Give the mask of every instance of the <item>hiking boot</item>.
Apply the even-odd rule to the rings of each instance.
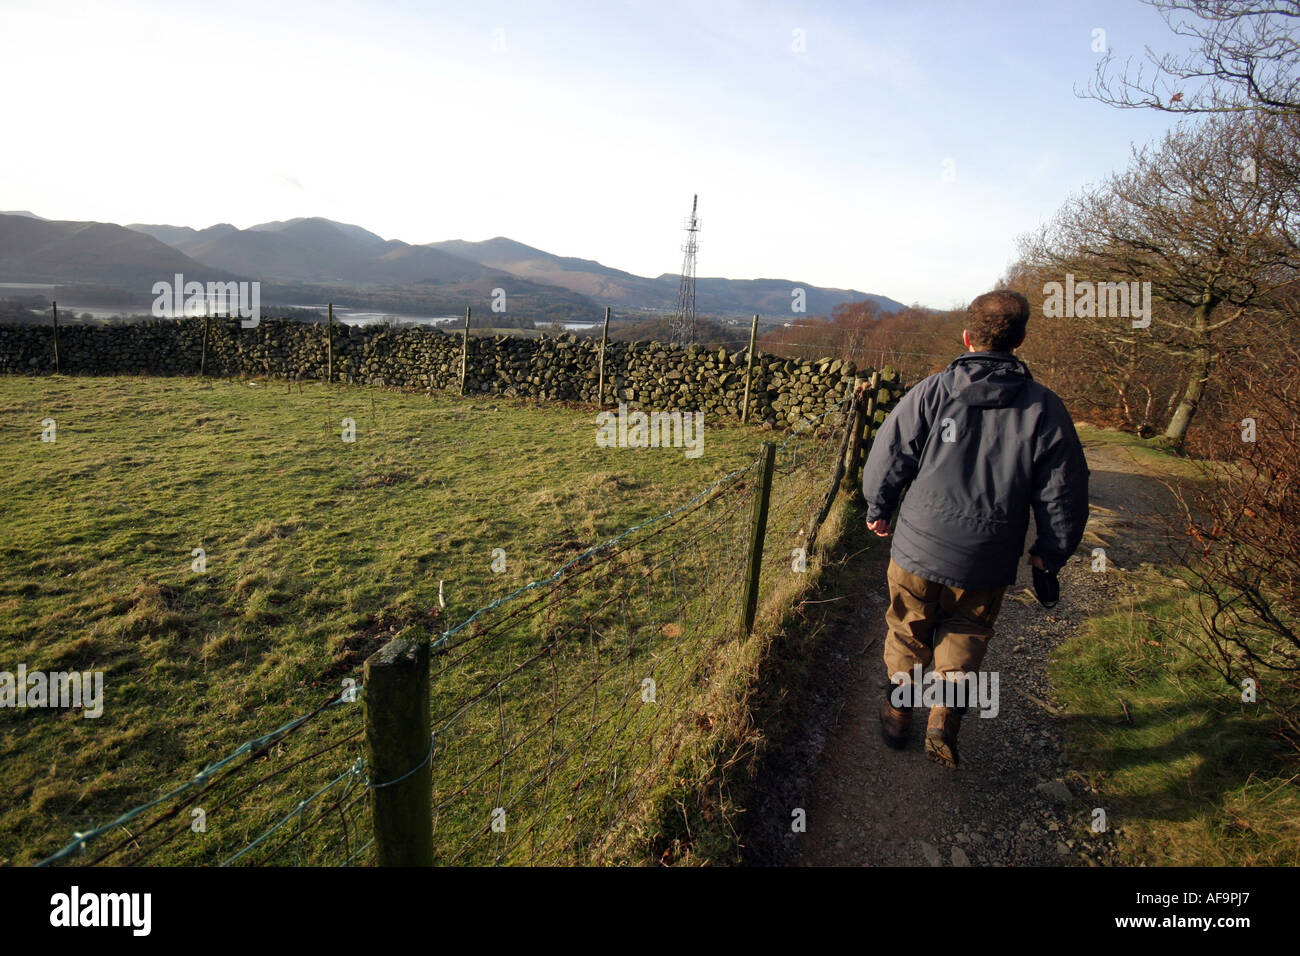
[[[894,685],[890,684],[886,689],[880,712],[882,737],[886,745],[897,750],[905,747],[910,732],[912,715],[910,707],[902,709],[895,707],[891,701]]]
[[[929,759],[954,769],[958,766],[959,760],[956,740],[965,707],[955,708],[936,706],[931,708],[926,731],[925,747],[926,755]]]

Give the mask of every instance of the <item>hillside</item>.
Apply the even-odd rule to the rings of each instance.
[[[336,299],[329,289],[347,285],[355,295],[386,295],[386,301],[437,300],[439,311],[458,311],[466,304],[489,301],[494,289],[505,288],[517,313],[526,303],[526,313],[540,319],[571,310],[574,318],[588,318],[604,304],[630,311],[668,312],[674,309],[680,278],[673,273],[646,278],[587,259],[561,256],[503,237],[477,242],[454,240],[418,245],[384,238],[359,226],[315,217],[266,222],[240,229],[226,222],[199,229],[176,225],[135,223],[125,227],[101,223],[53,222],[24,212],[0,215],[0,280],[78,283],[136,289],[178,272],[198,278],[253,278],[278,287],[312,289],[314,298]],[[792,317],[792,293],[803,289],[805,315],[825,315],[842,303],[870,302],[886,315],[902,311],[903,304],[887,297],[851,289],[825,288],[796,280],[704,278],[697,279],[696,306],[701,315]]]
[[[593,260],[559,256],[501,236],[480,242],[453,240],[431,243],[427,246],[519,275],[566,288],[599,300],[632,308],[670,310],[674,306],[679,286],[679,275],[668,272],[654,278],[637,276]],[[844,302],[871,301],[887,314],[902,310],[905,305],[887,297],[853,290],[825,288],[794,280],[774,279],[741,280],[703,277],[696,282],[697,310],[704,314],[731,315],[742,314],[789,315],[792,289],[805,289],[807,314],[827,314],[837,305]]]
[[[653,278],[640,276],[585,258],[561,256],[502,236],[483,241],[449,240],[415,246],[396,240],[386,240],[362,227],[316,217],[263,223],[241,230],[225,223],[202,230],[166,225],[133,224],[130,228],[142,231],[205,263],[232,270],[254,272],[263,278],[312,283],[346,282],[402,286],[414,283],[476,283],[496,275],[528,280],[527,292],[536,292],[550,286],[578,295],[584,312],[596,302],[638,310],[671,310],[675,304],[680,277],[669,272]],[[904,309],[903,304],[888,297],[849,289],[826,288],[795,280],[773,279],[738,280],[706,277],[697,280],[697,309],[705,315],[790,315],[792,290],[805,289],[807,314],[827,314],[839,303],[869,301],[889,315]]]
[[[593,260],[558,256],[504,237],[478,242],[452,240],[428,244],[429,248],[438,249],[468,260],[499,269],[514,275],[563,287],[611,304],[647,308],[671,308],[676,292],[676,278],[670,292],[657,281],[605,266]]]
[[[264,279],[309,282],[340,282],[385,285],[402,285],[425,282],[463,282],[484,278],[493,272],[481,265],[438,250],[388,240],[357,227],[316,217],[282,222],[264,223],[242,230],[225,223],[200,230],[164,225],[136,225],[129,228],[144,232],[209,265]]]
[[[24,214],[0,214],[0,279],[12,281],[61,282],[98,282],[139,289],[144,296],[154,282],[182,272],[188,278],[211,280],[235,278],[231,271],[200,262],[151,236],[118,225],[105,223],[45,220]]]

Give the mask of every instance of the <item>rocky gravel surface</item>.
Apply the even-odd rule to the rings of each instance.
[[[880,637],[842,661],[845,692],[833,722],[811,792],[805,832],[795,860],[804,865],[1068,865],[1083,862],[1106,863],[1113,852],[1113,833],[1093,833],[1090,824],[1097,798],[1063,758],[1064,715],[1053,698],[1045,667],[1049,654],[1094,611],[1111,607],[1120,579],[1091,572],[1081,560],[1062,573],[1062,601],[1053,611],[1043,610],[1023,587],[1007,596],[984,667],[999,673],[999,710],[994,717],[979,717],[974,709],[965,717],[959,739],[961,765],[955,772],[925,759],[923,748],[925,709],[917,709],[908,747],[900,752],[885,747],[879,736]],[[887,596],[883,585],[862,604],[864,629],[883,616]]]
[[[911,740],[902,752],[884,746],[879,729],[886,588],[883,572],[872,576],[853,613],[840,621],[841,636],[828,646],[815,700],[803,705],[809,716],[801,741],[785,742],[778,767],[767,770],[767,795],[753,810],[773,825],[752,828],[755,838],[748,859],[755,864],[844,865],[1016,866],[1107,865],[1117,862],[1116,827],[1095,833],[1091,825],[1102,800],[1064,756],[1064,734],[1069,715],[1054,697],[1047,666],[1053,649],[1076,636],[1087,618],[1113,611],[1121,595],[1136,586],[1131,570],[1154,556],[1158,536],[1148,517],[1159,504],[1159,489],[1124,450],[1100,445],[1085,448],[1090,462],[1092,513],[1083,545],[1061,575],[1061,602],[1052,610],[1043,609],[1033,597],[1026,567],[1006,596],[983,667],[999,674],[999,712],[991,718],[968,712],[959,737],[961,766],[955,771],[925,759],[923,745],[926,709],[915,711]],[[1108,562],[1104,573],[1092,570],[1092,550],[1105,546]],[[789,824],[801,808],[807,820],[804,833]]]

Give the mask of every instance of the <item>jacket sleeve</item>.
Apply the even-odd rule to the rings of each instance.
[[[1050,395],[1034,464],[1032,487],[1032,500],[1037,536],[1028,554],[1040,556],[1048,570],[1055,573],[1064,565],[1080,543],[1089,514],[1088,484],[1090,472],[1076,430],[1063,402],[1055,395]]]
[[[867,504],[867,521],[872,522],[881,518],[891,519],[902,493],[916,475],[929,430],[924,411],[923,397],[930,390],[924,380],[909,390],[886,418],[878,430],[863,468],[862,481],[863,496]]]

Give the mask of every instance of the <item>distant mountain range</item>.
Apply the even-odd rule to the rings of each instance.
[[[136,287],[147,293],[153,282],[178,272],[214,280],[232,279],[231,273],[221,269],[207,267],[175,249],[147,235],[114,224],[52,221],[21,213],[0,215],[0,280],[23,282],[67,282],[92,283],[129,288]]]
[[[671,310],[675,307],[681,276],[669,272],[652,279],[602,265],[594,260],[558,256],[503,237],[478,242],[455,240],[433,243],[428,246],[518,276],[570,289],[602,303],[645,309]],[[807,314],[827,314],[840,302],[871,300],[883,311],[893,314],[906,306],[885,296],[846,289],[826,288],[789,280],[773,279],[741,280],[703,277],[696,280],[697,311],[717,315],[791,315],[792,289],[804,288]]]
[[[484,277],[495,271],[475,262],[457,257],[442,250],[383,239],[363,229],[322,219],[301,219],[284,222],[266,223],[241,230],[224,223],[198,231],[185,227],[132,224],[126,228],[149,235],[204,264],[254,278],[319,283],[340,283],[402,286],[414,283],[456,283]]]
[[[446,297],[478,300],[498,285],[552,311],[570,305],[585,313],[607,304],[626,309],[670,311],[675,303],[680,278],[675,274],[642,277],[585,259],[559,256],[503,237],[477,242],[454,240],[418,245],[383,238],[358,226],[316,217],[264,223],[242,230],[225,223],[198,230],[183,226],[148,224],[127,225],[45,220],[25,211],[0,213],[0,282],[91,283],[146,291],[153,282],[179,272],[200,281],[241,278],[291,286],[346,286],[354,297],[366,287],[377,290],[416,289]],[[792,289],[803,288],[807,314],[827,314],[840,302],[870,300],[888,314],[902,310],[904,304],[880,295],[777,279],[738,280],[708,277],[696,279],[697,309],[701,314],[790,316]]]

